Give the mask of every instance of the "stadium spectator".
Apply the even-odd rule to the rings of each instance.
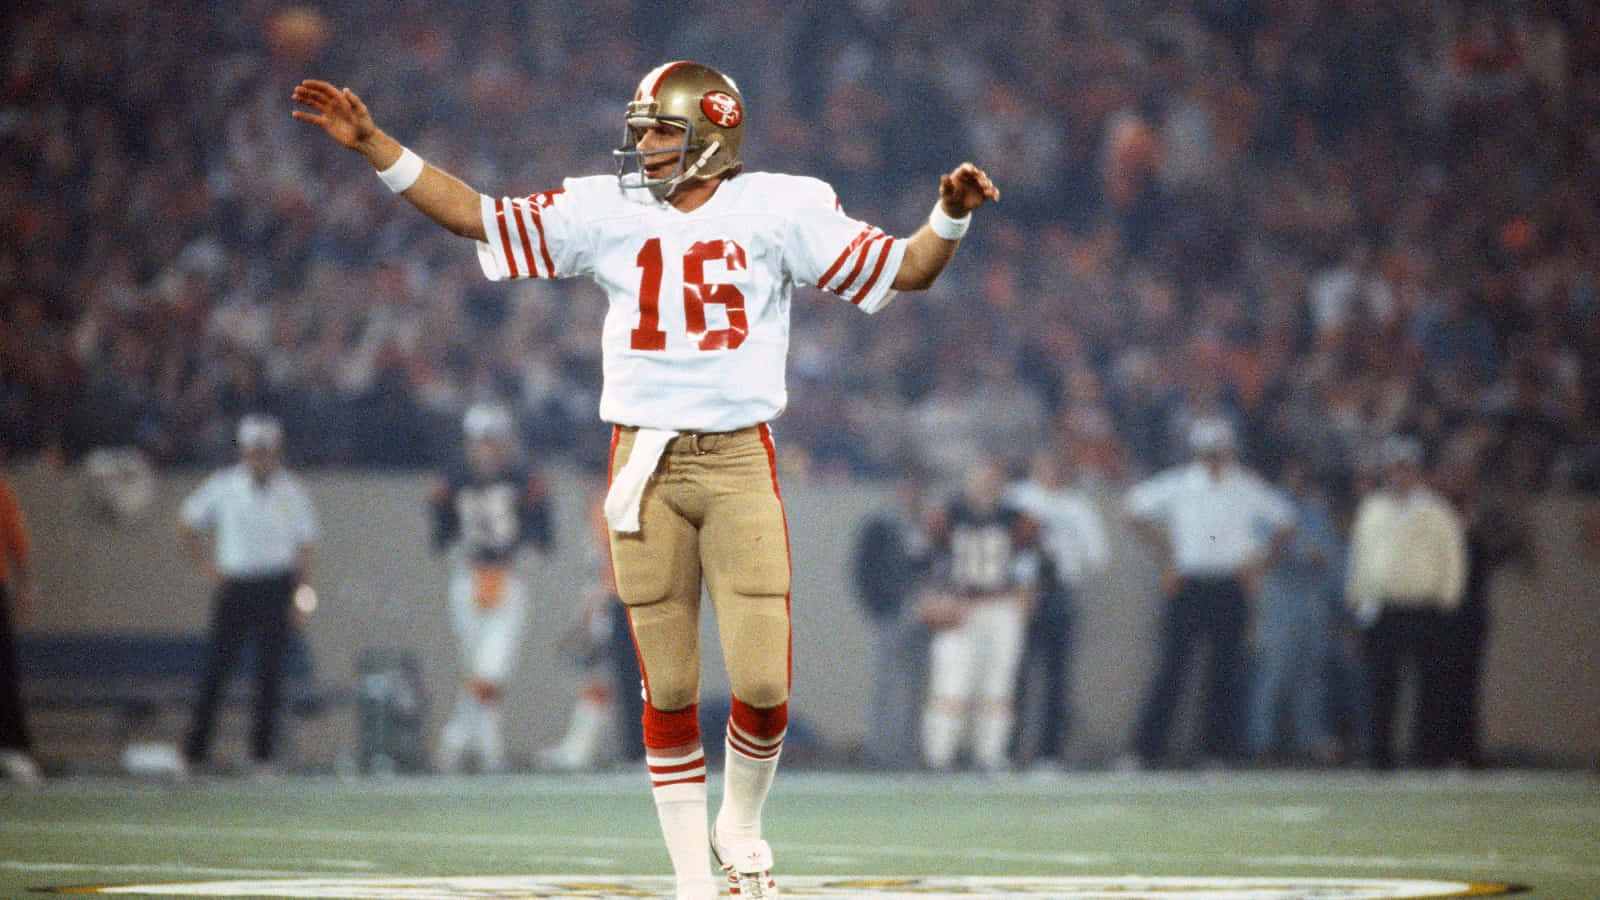
[[[1480,715],[1483,672],[1491,623],[1490,592],[1493,580],[1500,571],[1515,568],[1529,570],[1536,564],[1528,528],[1507,498],[1487,493],[1475,454],[1467,452],[1441,466],[1441,491],[1457,509],[1466,527],[1467,574],[1461,603],[1451,618],[1452,635],[1441,663],[1438,762],[1476,770],[1486,764],[1480,748]]]
[[[1098,509],[1078,484],[1072,483],[1070,464],[1060,448],[1048,447],[1034,453],[1027,478],[1007,487],[1007,503],[1039,523],[1042,567],[1037,598],[1030,613],[1015,694],[1019,709],[1026,711],[1033,696],[1040,698],[1038,717],[1018,722],[1011,739],[1010,757],[1019,764],[1046,770],[1063,766],[1067,735],[1072,723],[1071,677],[1073,625],[1083,593],[1110,567],[1110,543]]]
[[[1208,280],[1241,285],[1246,323],[1294,322],[1263,345],[1289,349],[1238,379],[1267,385],[1247,440],[1277,446],[1300,439],[1279,414],[1294,385],[1317,379],[1365,439],[1436,416],[1430,441],[1482,429],[1494,439],[1490,479],[1533,489],[1593,485],[1600,349],[1587,248],[1600,239],[1600,215],[1571,199],[1592,193],[1600,165],[1583,153],[1596,123],[1595,9],[1537,4],[1487,17],[1446,7],[1218,16],[1213,4],[1177,3],[1156,24],[1103,0],[1070,10],[1027,0],[1006,21],[1028,21],[1024,39],[947,0],[927,10],[967,25],[979,42],[972,53],[916,54],[909,19],[770,6],[753,101],[782,114],[756,119],[749,141],[778,163],[852,169],[868,216],[905,204],[908,160],[962,156],[967,136],[929,125],[993,96],[993,119],[1004,125],[1024,98],[1038,134],[1003,128],[984,139],[1014,143],[1041,191],[997,210],[982,258],[1032,295],[1073,297],[1038,309],[1034,323],[977,334],[1047,406],[1068,365],[1086,358],[1104,381],[1121,437],[1146,473],[1180,461],[1182,438],[1162,449],[1151,419],[1122,406],[1128,359],[1175,359],[1206,316]],[[76,1],[7,11],[0,67],[0,182],[16,187],[0,217],[0,269],[12,274],[0,316],[0,419],[23,453],[59,452],[74,460],[96,446],[139,445],[159,466],[218,464],[230,456],[229,425],[246,404],[264,404],[294,431],[299,464],[436,465],[482,377],[512,388],[536,448],[579,457],[570,410],[593,408],[573,386],[595,381],[592,304],[570,302],[584,287],[546,286],[494,302],[469,287],[477,274],[435,237],[357,189],[312,175],[325,168],[272,111],[285,79],[323,59],[332,40],[381,11],[369,0],[314,13],[251,6],[141,14],[133,8]],[[398,121],[425,123],[441,154],[498,180],[584,163],[583,149],[612,139],[603,117],[580,117],[568,138],[520,154],[463,145],[451,135],[585,106],[592,84],[618,85],[618,62],[663,51],[665,34],[700,35],[684,15],[670,29],[585,31],[590,16],[548,15],[538,50],[480,38],[482,22],[527,21],[524,4],[493,1],[373,37],[350,62],[356,78],[406,84]],[[876,329],[841,346],[859,366],[818,367],[808,396],[852,398],[860,384],[896,384],[896,418],[924,392],[914,383],[947,365],[930,330],[909,351],[883,352],[899,329]],[[882,416],[801,416],[798,407],[785,432],[792,457],[829,473],[882,475]],[[1015,312],[959,265],[932,298],[979,321],[1015,321]],[[857,109],[882,119],[886,146],[822,148],[821,124]],[[1239,206],[1194,205],[1192,171],[1220,172]],[[1321,276],[1347,251],[1368,259],[1360,298]],[[1149,374],[1157,403],[1192,402],[1191,387],[1163,366]],[[1071,328],[1083,353],[1024,353],[1043,329]],[[1067,280],[1061,252],[1095,247],[1094,285]],[[1324,444],[1317,475],[1349,475],[1357,446]],[[863,95],[917,97],[901,109],[842,102]],[[521,88],[556,70],[577,74],[534,93]],[[1166,269],[1164,293],[1151,295],[1146,273]],[[400,266],[386,250],[401,241],[416,251]],[[1162,202],[1160,171],[1186,201]],[[560,347],[546,360],[510,347]],[[751,45],[713,41],[750,58]],[[536,308],[571,310],[559,323]],[[313,198],[336,214],[310,216]]]
[[[1344,550],[1343,541],[1337,532],[1323,487],[1311,480],[1307,462],[1291,458],[1278,478],[1278,485],[1295,509],[1295,531],[1263,572],[1254,622],[1254,673],[1246,735],[1248,752],[1255,760],[1327,764],[1338,761],[1339,750],[1329,717],[1329,682],[1338,635],[1335,614],[1339,604]]]
[[[1382,447],[1383,484],[1363,497],[1352,525],[1344,597],[1363,630],[1363,656],[1371,697],[1368,761],[1373,769],[1386,770],[1395,767],[1394,729],[1403,672],[1408,669],[1416,676],[1412,710],[1408,713],[1412,743],[1410,761],[1429,768],[1444,763],[1441,720],[1447,709],[1445,664],[1452,659],[1457,632],[1454,616],[1460,607],[1468,573],[1466,535],[1461,516],[1423,480],[1423,447],[1414,437],[1391,436]]]
[[[870,626],[873,661],[871,669],[872,686],[867,708],[864,749],[866,759],[873,767],[888,769],[913,768],[919,756],[917,733],[926,676],[929,635],[926,625],[916,616],[916,602],[931,562],[927,476],[919,469],[908,466],[892,477],[889,502],[868,516],[856,533],[850,565],[858,600]]]

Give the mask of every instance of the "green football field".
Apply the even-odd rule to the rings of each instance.
[[[1539,898],[1600,898],[1600,778],[1589,774],[1103,774],[1007,778],[888,776],[791,770],[781,773],[765,818],[786,896],[935,897],[1410,897],[1385,882],[1439,881],[1458,886],[1432,896],[1481,896],[1512,884]],[[642,772],[585,776],[219,779],[182,782],[107,778],[65,778],[29,788],[0,782],[0,895],[39,896],[35,891],[124,886],[124,896],[511,897],[664,897],[667,866]]]

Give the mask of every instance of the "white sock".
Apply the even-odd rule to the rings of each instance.
[[[464,689],[459,697],[448,721],[441,732],[436,763],[440,771],[453,773],[460,771],[468,745],[476,729],[477,703]]]
[[[953,764],[961,735],[962,719],[955,711],[953,702],[936,700],[931,701],[922,721],[922,747],[925,764],[931,769],[942,770],[950,768]]]
[[[599,755],[602,740],[607,734],[613,707],[609,700],[599,700],[589,697],[582,697],[574,708],[567,732],[562,742],[562,753],[574,766],[585,767],[593,764]]]
[[[680,895],[687,889],[695,890],[705,885],[715,886],[716,882],[711,873],[707,825],[707,790],[704,782],[688,782],[655,787],[652,791],[660,825],[674,870]]]
[[[1014,722],[1014,717],[1010,705],[1002,701],[990,701],[984,705],[975,725],[973,758],[980,769],[987,772],[1001,772],[1008,768],[1009,764],[1007,753]]]
[[[726,846],[760,840],[762,810],[777,771],[783,736],[768,741],[771,752],[766,758],[754,758],[734,748],[730,742],[725,743],[723,790],[720,808],[716,820],[717,838]]]
[[[504,770],[505,763],[500,724],[500,711],[498,706],[493,704],[480,704],[478,709],[477,736],[477,750],[480,770],[486,773],[497,773]]]

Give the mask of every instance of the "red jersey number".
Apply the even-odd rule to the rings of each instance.
[[[682,282],[686,330],[701,350],[732,350],[741,345],[749,329],[743,293],[732,284],[705,281],[705,264],[720,259],[728,271],[742,271],[748,266],[745,251],[739,244],[729,240],[708,240],[694,243],[682,256]],[[666,348],[666,332],[660,328],[659,304],[664,262],[660,239],[652,238],[645,243],[636,258],[636,264],[641,270],[639,293],[640,322],[631,332],[631,347],[636,350],[658,351]],[[708,303],[723,306],[727,326],[709,330],[706,314]]]

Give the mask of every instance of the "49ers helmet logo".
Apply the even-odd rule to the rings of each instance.
[[[739,100],[724,91],[710,91],[701,97],[701,109],[709,121],[722,128],[733,128],[738,126],[742,120],[742,110]]]

